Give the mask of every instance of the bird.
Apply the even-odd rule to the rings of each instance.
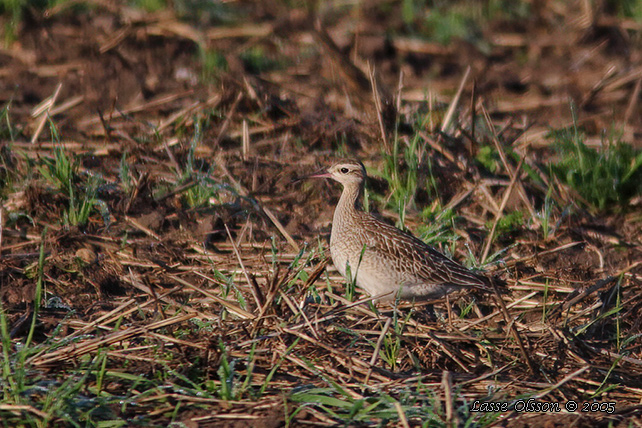
[[[358,160],[347,159],[337,162],[328,168],[312,174],[307,178],[328,178],[338,182],[344,187],[334,212],[330,240],[330,251],[334,266],[347,281],[355,280],[356,285],[380,302],[388,302],[400,300],[418,301],[439,299],[456,290],[475,288],[489,291],[489,279],[470,270],[446,256],[413,235],[397,228],[364,211],[361,202],[367,175],[364,165]]]

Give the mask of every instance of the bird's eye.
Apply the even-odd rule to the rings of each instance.
[[[345,167],[344,167],[340,169],[340,172],[343,174],[347,174],[349,171],[349,169]]]

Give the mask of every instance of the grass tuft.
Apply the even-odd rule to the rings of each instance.
[[[104,224],[109,225],[109,210],[106,203],[98,198],[99,189],[104,184],[104,180],[100,175],[94,174],[80,175],[80,159],[74,155],[68,155],[62,145],[57,144],[54,149],[53,158],[43,158],[42,163],[37,169],[42,177],[62,195],[68,200],[62,218],[63,224],[67,226],[86,226],[92,213],[97,210],[102,216]]]
[[[553,139],[553,146],[557,153],[558,159],[548,165],[553,175],[576,191],[583,199],[584,204],[593,210],[602,211],[616,211],[625,209],[629,201],[635,196],[642,194],[642,150],[635,149],[631,145],[613,137],[602,140],[602,147],[600,151],[585,145],[585,136],[575,123],[572,127],[551,132],[549,138]]]

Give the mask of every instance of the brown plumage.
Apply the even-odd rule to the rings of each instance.
[[[345,160],[333,165],[325,171],[309,176],[319,178],[330,178],[343,184],[343,191],[334,213],[330,243],[330,249],[333,261],[339,272],[347,279],[347,266],[349,265],[352,278],[356,278],[356,284],[372,296],[378,296],[381,301],[387,301],[399,298],[405,300],[421,300],[439,298],[453,291],[464,288],[480,288],[487,289],[488,279],[473,272],[445,256],[438,251],[412,235],[385,223],[361,209],[361,200],[366,174],[365,168],[361,162],[352,160]]]

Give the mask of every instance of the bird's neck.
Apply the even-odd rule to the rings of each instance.
[[[350,184],[345,185],[339,201],[336,208],[335,213],[353,213],[361,210],[361,198],[363,191],[363,185],[355,184],[350,183]]]

